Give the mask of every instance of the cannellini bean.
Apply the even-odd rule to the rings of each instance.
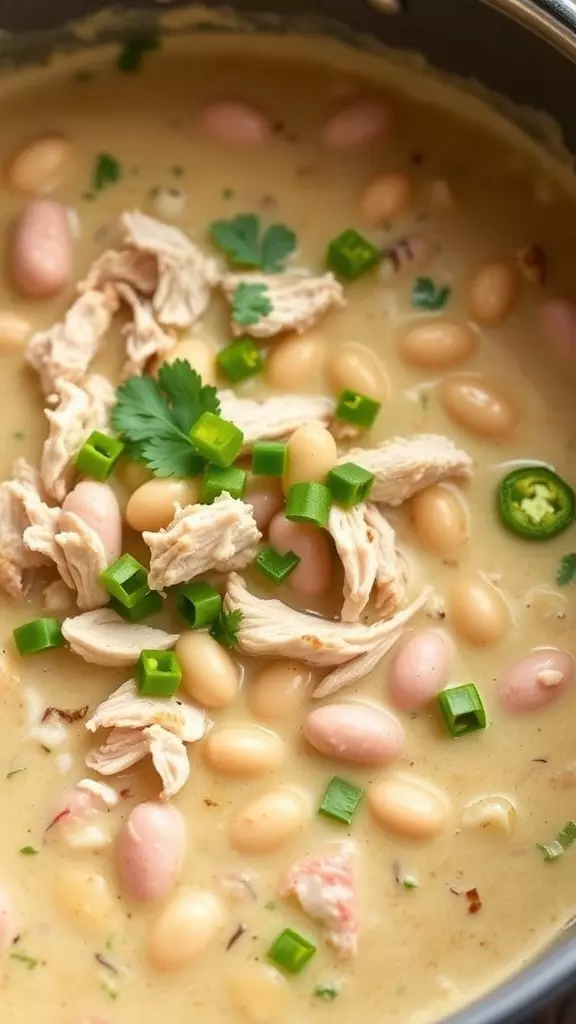
[[[403,752],[404,736],[400,723],[386,710],[359,703],[327,704],[310,712],[304,721],[303,732],[309,743],[321,754],[337,759],[365,765],[377,765],[391,762]]]
[[[315,331],[301,335],[291,335],[273,345],[266,362],[265,375],[269,385],[279,390],[296,391],[310,390],[316,379],[322,372],[326,356],[326,339]]]
[[[543,329],[552,346],[560,355],[572,359],[576,359],[576,302],[568,298],[554,297],[544,302],[541,309],[541,320]]]
[[[23,317],[8,310],[4,311],[0,311],[0,352],[5,353],[12,351],[21,350],[28,339],[32,330],[30,323]]]
[[[68,862],[56,867],[53,890],[55,905],[72,926],[82,935],[103,935],[113,932],[118,919],[117,903],[104,876],[89,863]]]
[[[288,982],[275,967],[261,962],[244,962],[230,975],[228,985],[231,998],[235,1006],[253,1024],[273,1024],[286,1010],[292,997]]]
[[[415,323],[399,339],[398,348],[401,358],[408,363],[422,369],[439,370],[452,366],[469,358],[477,347],[477,336],[469,326],[448,320],[432,320]]]
[[[384,401],[389,395],[390,390],[387,372],[383,363],[375,353],[368,347],[358,343],[346,343],[338,348],[328,363],[327,372],[329,382],[334,394],[339,395],[343,389],[352,389],[379,401]]]
[[[249,803],[230,820],[229,827],[229,838],[231,846],[239,852],[256,855],[268,853],[278,849],[285,845],[302,831],[311,814],[310,800],[304,791],[294,786],[285,785],[267,792]]]
[[[177,880],[181,870],[186,844],[186,824],[182,813],[173,805],[150,801],[136,805],[120,831],[118,839],[118,860],[120,879],[125,889],[133,899],[148,902],[164,898]]]
[[[477,572],[466,572],[461,574],[453,586],[449,598],[450,612],[450,620],[454,629],[463,640],[474,646],[488,646],[498,643],[503,637],[509,627],[510,617],[508,607],[497,589]]]
[[[264,142],[272,135],[272,125],[268,118],[259,110],[247,103],[240,101],[231,100],[211,102],[205,105],[200,114],[200,122],[207,134],[216,140],[225,143],[256,144]]]
[[[117,471],[117,475],[127,490],[131,493],[137,490],[141,486],[154,478],[150,470],[144,464],[137,462],[121,460]]]
[[[330,550],[326,534],[319,529],[287,520],[281,513],[274,517],[269,528],[269,540],[271,545],[282,554],[292,551],[301,558],[300,563],[288,579],[288,585],[298,594],[309,597],[321,596],[329,592],[331,587],[332,563]]]
[[[125,512],[125,520],[131,528],[138,531],[157,531],[168,526],[174,517],[174,506],[176,502],[183,506],[195,504],[199,501],[200,486],[198,481],[194,479],[155,478],[146,482],[135,490],[128,502]]]
[[[0,954],[4,952],[11,944],[16,934],[15,917],[13,902],[7,889],[4,885],[0,885]]]
[[[572,682],[574,674],[574,659],[568,652],[552,648],[537,648],[504,670],[498,681],[498,699],[505,712],[521,714],[538,710],[559,698]]]
[[[425,780],[405,774],[398,773],[378,780],[368,788],[367,798],[369,807],[377,822],[388,831],[401,837],[413,840],[429,840],[438,835],[444,827],[450,814],[450,802],[446,794]]]
[[[175,653],[182,671],[182,686],[190,696],[202,706],[213,708],[227,707],[237,695],[240,684],[239,668],[231,656],[209,633],[200,631],[187,631],[180,636],[175,648]]]
[[[294,483],[313,481],[324,482],[327,474],[336,464],[338,459],[338,452],[336,442],[331,433],[319,423],[310,422],[296,429],[287,443],[287,452],[286,467],[283,479],[283,486],[285,494]]]
[[[62,506],[63,511],[73,513],[83,520],[85,524],[96,532],[100,538],[105,548],[108,564],[115,562],[120,556],[122,548],[122,526],[121,515],[117,499],[112,489],[108,484],[86,480],[79,483],[66,497]]]
[[[204,744],[204,755],[209,767],[214,771],[227,775],[250,778],[263,775],[277,768],[282,762],[284,755],[284,744],[277,734],[259,726],[243,725],[229,725],[211,732]]]
[[[373,99],[353,101],[345,106],[329,118],[322,129],[321,140],[324,145],[333,149],[342,149],[366,147],[377,140],[390,134],[393,124],[393,115],[391,109],[385,102]]]
[[[184,360],[199,374],[204,384],[215,385],[217,381],[217,373],[215,353],[209,344],[204,339],[191,337],[178,342],[155,368],[156,373],[160,365],[170,364],[177,360]]]
[[[419,544],[427,550],[441,554],[452,552],[468,540],[468,519],[462,497],[457,489],[451,485],[439,484],[424,489],[413,496],[408,505],[410,518]]]
[[[59,184],[71,167],[73,150],[70,141],[60,134],[54,133],[35,138],[20,149],[10,160],[5,170],[5,178],[8,188],[15,193],[34,195],[51,193]]]
[[[508,835],[512,834],[517,821],[518,815],[513,803],[508,798],[498,795],[491,795],[478,798],[468,803],[463,809],[461,815],[461,824],[464,829],[478,828],[483,829],[489,826]]]
[[[248,481],[245,498],[246,503],[252,505],[254,518],[259,530],[263,533],[267,530],[271,521],[284,505],[284,494],[279,482],[275,480],[264,480],[258,477],[251,477]]]
[[[515,304],[518,294],[518,277],[514,268],[505,261],[485,264],[473,275],[468,285],[467,301],[469,314],[472,320],[484,326],[498,326],[503,323]]]
[[[405,642],[397,648],[388,670],[388,688],[391,699],[397,708],[404,711],[415,711],[427,705],[432,699],[447,683],[451,672],[454,650],[454,645],[448,634],[439,629],[417,631],[409,635]]]
[[[71,233],[66,208],[59,203],[45,199],[31,201],[25,208],[15,226],[12,242],[11,263],[13,279],[19,291],[28,298],[46,298],[54,296],[64,289],[69,282],[72,274],[73,253]]]
[[[249,708],[258,720],[273,720],[288,721],[291,716],[303,703],[311,680],[311,669],[302,663],[282,660],[278,660],[270,663],[258,671],[247,689]]]
[[[147,944],[147,952],[149,960],[153,967],[160,971],[178,971],[188,966],[202,954],[213,941],[225,922],[226,916],[224,903],[213,893],[190,887],[184,887],[171,899],[151,926]]]
[[[365,223],[373,225],[383,224],[406,212],[412,203],[413,196],[412,183],[406,174],[399,172],[388,172],[376,176],[365,188],[360,199],[360,216]]]
[[[458,425],[472,433],[495,442],[505,440],[515,431],[518,421],[517,412],[507,398],[495,391],[480,378],[475,376],[455,375],[446,378],[438,387],[438,397],[441,405],[448,416]]]

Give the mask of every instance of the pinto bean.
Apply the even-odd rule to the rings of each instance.
[[[212,770],[222,774],[245,778],[258,777],[272,771],[280,765],[284,756],[284,744],[277,734],[259,726],[241,725],[229,725],[211,732],[204,744],[204,757]]]
[[[147,953],[150,962],[155,969],[167,972],[181,970],[195,961],[210,945],[224,924],[226,916],[224,904],[217,896],[210,892],[185,886],[176,894],[165,907],[152,925],[147,942]]]
[[[46,298],[54,296],[64,289],[71,279],[73,257],[71,233],[66,208],[53,200],[32,200],[25,208],[16,224],[12,240],[11,264],[14,281],[19,291],[28,298]]]
[[[155,374],[163,364],[171,364],[177,360],[185,360],[200,376],[204,384],[216,385],[217,379],[215,352],[204,339],[191,337],[178,342],[160,362],[154,367]]]
[[[406,174],[398,172],[388,172],[377,176],[368,184],[361,195],[359,207],[362,220],[367,224],[376,225],[390,221],[407,211],[412,202],[413,194],[411,181]]]
[[[66,497],[62,506],[63,511],[75,514],[89,527],[97,533],[101,540],[105,549],[107,561],[109,565],[116,561],[120,556],[122,548],[122,524],[121,515],[117,499],[112,489],[108,484],[86,480],[79,483]]]
[[[287,981],[276,968],[261,962],[243,962],[229,978],[229,991],[234,1004],[252,1024],[271,1024],[284,1014],[291,999],[290,987]]]
[[[477,337],[471,328],[466,325],[446,320],[433,320],[415,323],[399,339],[398,348],[400,355],[404,361],[419,368],[433,370],[442,370],[465,360],[471,356],[477,345]]]
[[[118,837],[118,863],[121,883],[133,899],[148,902],[164,898],[175,883],[180,873],[186,845],[186,823],[180,811],[172,805],[149,801],[137,805],[131,812]]]
[[[269,528],[269,540],[271,545],[282,554],[292,551],[301,558],[300,563],[288,579],[288,585],[297,593],[306,597],[321,596],[329,592],[331,585],[332,563],[329,545],[325,533],[317,528],[289,521],[280,513],[274,517]]]
[[[499,642],[507,631],[510,620],[509,611],[498,590],[477,572],[467,572],[462,574],[452,588],[450,596],[450,616],[453,627],[462,639],[474,646],[489,646]]]
[[[303,703],[311,678],[311,669],[302,663],[283,660],[276,660],[261,668],[252,680],[247,690],[247,696],[250,709],[258,720],[273,720],[288,721],[290,717]]]
[[[385,710],[358,703],[325,705],[310,712],[304,721],[303,732],[309,743],[321,754],[340,760],[366,765],[379,765],[392,761],[402,753],[404,744],[403,730],[398,721]]]
[[[501,261],[486,264],[478,269],[469,281],[467,298],[469,314],[472,320],[482,325],[492,327],[501,325],[511,311],[516,301],[518,294],[518,277],[516,272],[508,263]]]
[[[265,142],[272,135],[272,126],[269,120],[261,111],[247,103],[233,100],[227,101],[222,100],[209,103],[205,105],[200,114],[200,123],[208,135],[217,141],[226,143],[247,144],[259,144]]]
[[[324,146],[334,149],[350,149],[367,147],[376,141],[389,135],[393,125],[393,114],[388,104],[375,98],[350,102],[326,120],[321,133],[321,140]]]
[[[504,670],[498,681],[497,691],[500,704],[506,712],[520,714],[539,710],[559,698],[573,681],[574,673],[574,659],[568,652],[554,648],[537,648]]]
[[[468,540],[468,524],[466,512],[462,498],[456,488],[442,483],[428,487],[414,495],[408,505],[411,521],[419,544],[427,550],[440,554],[452,552]]]
[[[209,633],[200,631],[187,631],[180,636],[175,648],[175,653],[182,671],[182,686],[191,697],[201,705],[212,708],[220,708],[228,706],[237,695],[240,683],[239,668],[232,657]]]
[[[0,311],[0,352],[5,353],[13,351],[21,350],[23,346],[31,335],[32,329],[30,323],[23,317],[11,311],[8,310],[4,311]]]
[[[131,528],[138,531],[157,531],[168,526],[174,517],[174,505],[176,501],[183,506],[196,504],[199,499],[200,485],[195,479],[156,478],[146,482],[131,495],[125,511],[125,519]]]
[[[22,147],[9,161],[5,170],[5,178],[8,188],[15,193],[33,195],[50,193],[58,186],[71,167],[73,150],[70,142],[64,135],[52,133],[35,138]]]
[[[257,477],[252,477],[248,480],[245,498],[246,503],[252,505],[254,518],[259,530],[263,533],[267,530],[271,521],[284,505],[284,494],[278,481],[265,479]]]
[[[541,308],[540,316],[544,333],[557,353],[572,360],[576,359],[576,302],[568,298],[554,297],[544,302]]]
[[[474,376],[452,375],[444,380],[438,387],[438,398],[443,409],[454,422],[471,433],[496,442],[505,440],[513,434],[518,422],[518,414],[507,398],[495,391],[480,378]]]
[[[275,343],[266,361],[265,374],[269,385],[279,390],[296,391],[310,390],[315,380],[322,372],[326,356],[326,339],[315,331],[301,335],[291,335]]]
[[[310,801],[307,794],[298,787],[286,785],[269,791],[245,805],[243,809],[233,817],[229,824],[229,838],[231,846],[239,852],[255,855],[269,853],[282,847],[302,831],[311,813]]]
[[[328,363],[327,372],[330,386],[335,395],[339,395],[343,389],[352,389],[379,401],[383,401],[389,396],[390,388],[388,376],[384,364],[372,350],[366,346],[358,343],[347,343],[339,347]]]
[[[15,936],[16,931],[14,910],[13,903],[7,888],[3,885],[0,885],[0,954],[4,952],[11,944]]]
[[[335,439],[329,431],[317,422],[310,422],[296,429],[287,443],[287,452],[286,467],[283,479],[283,487],[285,494],[294,483],[311,481],[324,482],[327,474],[336,464],[338,459],[338,452]]]
[[[103,935],[113,932],[118,921],[117,905],[105,877],[89,863],[69,862],[57,867],[54,879],[54,896],[55,906],[79,933],[86,936]]]
[[[369,807],[377,822],[389,832],[407,839],[422,841],[432,839],[442,831],[450,814],[450,803],[446,794],[423,779],[416,778],[406,774],[400,773],[378,780],[369,787],[367,797]]]
[[[453,657],[454,644],[446,632],[439,630],[421,630],[410,634],[405,642],[397,649],[388,670],[388,687],[391,699],[397,708],[404,711],[414,711],[426,706],[445,685],[449,679]]]

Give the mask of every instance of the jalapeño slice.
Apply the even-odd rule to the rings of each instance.
[[[502,479],[499,484],[497,497],[500,516],[505,526],[511,531],[528,539],[539,540],[549,539],[567,529],[573,521],[575,509],[575,497],[574,492],[567,482],[547,467],[533,466],[515,470]]]

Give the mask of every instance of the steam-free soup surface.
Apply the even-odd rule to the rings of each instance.
[[[404,608],[430,585],[432,593],[373,671],[322,701],[310,696],[331,667],[308,666],[296,657],[255,657],[190,638],[171,597],[149,624],[187,637],[177,648],[193,696],[214,724],[204,737],[188,745],[190,779],[170,802],[131,821],[152,858],[144,876],[124,823],[138,804],[159,801],[161,784],[148,759],[103,779],[83,761],[106,737],[84,728],[97,706],[136,670],[91,664],[66,648],[20,657],[10,636],[16,626],[46,615],[76,616],[73,590],[68,611],[46,612],[42,592],[59,577],[50,565],[31,571],[22,601],[2,594],[0,626],[5,655],[0,726],[0,877],[7,912],[0,975],[2,1018],[12,1024],[154,1024],[158,1021],[346,1021],[358,1013],[368,1022],[437,1020],[503,980],[550,942],[576,910],[574,850],[548,863],[536,844],[551,843],[574,813],[572,664],[575,627],[570,563],[559,564],[575,548],[572,530],[538,543],[505,529],[496,510],[497,485],[509,471],[527,464],[546,465],[571,483],[574,439],[570,344],[574,199],[553,169],[498,123],[475,124],[479,106],[446,89],[446,104],[425,102],[426,84],[373,62],[373,78],[361,77],[338,50],[296,49],[272,40],[228,44],[203,40],[144,53],[137,74],[118,71],[116,53],[78,57],[4,80],[0,214],[6,254],[0,285],[0,312],[25,319],[20,336],[13,320],[2,332],[0,471],[7,481],[19,456],[38,466],[48,427],[39,377],[23,358],[29,337],[62,319],[97,256],[121,244],[120,214],[136,209],[183,230],[208,257],[227,262],[208,237],[210,223],[248,212],[294,231],[298,250],[288,263],[323,275],[328,242],[352,227],[383,251],[407,235],[412,256],[398,268],[398,251],[353,283],[342,278],[344,298],[300,335],[294,331],[259,342],[265,370],[245,383],[232,385],[215,369],[214,354],[231,343],[230,310],[217,286],[199,322],[167,333],[171,343],[200,338],[190,359],[206,380],[246,398],[299,393],[337,398],[346,386],[382,402],[374,427],[350,438],[333,426],[340,449],[375,449],[387,439],[432,433],[449,439],[473,460],[471,472],[446,476],[396,507],[378,506],[394,530],[408,580]],[[358,919],[357,954],[341,957],[326,941],[329,930],[284,892],[288,872],[305,857],[350,856]],[[253,568],[240,570],[251,592],[342,623],[342,564],[328,533],[312,525],[296,582],[274,586]],[[36,297],[23,257],[10,232],[38,195],[67,208],[74,267]],[[128,499],[151,474],[124,459],[108,480],[126,516],[121,549],[147,564],[150,553],[139,532],[169,524],[172,498]],[[436,691],[474,682],[486,709],[487,727],[453,738],[439,712]],[[329,145],[334,113],[367,96],[391,114],[375,139]],[[317,814],[323,793],[334,775],[366,791],[350,825]],[[31,140],[54,135],[67,142],[53,178],[42,167],[31,183],[15,158]],[[315,944],[316,952],[300,973],[290,974],[268,958],[268,949],[286,927]],[[93,367],[117,386],[124,354],[123,308],[106,335]],[[78,810],[69,793],[85,777],[109,784],[120,798],[111,809]],[[366,721],[383,707],[406,738],[366,757]],[[231,113],[235,141],[214,137],[230,130],[205,105],[223,99],[248,104],[248,114]],[[281,789],[279,821],[265,827],[251,803]],[[318,443],[321,481],[336,458],[323,426],[321,442],[304,437],[302,459]],[[263,543],[287,550],[294,538],[277,518],[263,529]],[[358,731],[346,761],[339,734],[359,714]],[[537,648],[546,648],[551,665],[519,664]],[[193,484],[175,495],[185,507],[199,500]],[[278,514],[283,500],[277,483],[265,481]],[[427,307],[415,290],[416,279],[437,298]],[[360,623],[378,621],[374,602],[362,611]],[[234,726],[248,729],[247,739],[229,741]],[[325,721],[317,708],[344,705]],[[227,575],[203,576],[222,589]]]

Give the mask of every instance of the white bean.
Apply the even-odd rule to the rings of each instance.
[[[512,834],[517,821],[518,815],[513,803],[506,797],[498,795],[489,795],[470,801],[463,809],[461,815],[461,824],[464,829],[484,829],[489,826],[508,835]]]
[[[229,824],[229,838],[231,846],[238,852],[255,855],[269,853],[282,847],[302,831],[311,814],[311,808],[309,798],[305,792],[296,787],[284,785],[268,792],[250,802],[232,818]]]
[[[382,402],[389,396],[390,386],[386,368],[374,351],[364,345],[352,342],[340,345],[330,360],[327,367],[328,380],[335,395],[339,395],[343,389],[350,389]]]
[[[13,903],[7,888],[3,885],[0,885],[0,954],[4,952],[11,944],[16,934],[15,915]]]
[[[468,519],[461,494],[454,486],[445,484],[437,484],[424,489],[413,496],[408,505],[410,518],[419,544],[427,550],[440,554],[446,554],[455,550],[468,540]]]
[[[405,774],[398,773],[378,780],[369,787],[367,795],[368,804],[377,822],[389,832],[407,839],[422,841],[432,839],[442,831],[450,814],[450,803],[446,794],[425,780]]]
[[[71,167],[73,153],[71,143],[61,134],[53,133],[37,137],[26,144],[10,159],[5,171],[5,177],[8,188],[15,193],[34,195],[50,193],[58,186]]]
[[[383,224],[392,220],[407,211],[412,203],[413,193],[411,181],[406,174],[399,172],[388,172],[376,176],[366,187],[361,195],[359,207],[362,220],[366,223],[372,225]]]
[[[169,902],[151,926],[147,944],[147,952],[150,963],[155,969],[166,972],[181,970],[195,961],[209,946],[225,923],[226,916],[224,904],[217,896],[210,892],[185,886]]]
[[[272,521],[269,528],[269,540],[271,545],[282,554],[292,551],[302,559],[288,579],[288,585],[298,594],[308,597],[322,596],[330,591],[332,578],[332,561],[327,536],[324,532],[314,527],[296,523],[286,519],[280,512]]]
[[[552,648],[537,648],[504,670],[498,681],[498,695],[500,704],[506,712],[520,714],[539,710],[559,698],[573,681],[574,671],[574,659],[568,652]]]
[[[304,721],[303,732],[309,743],[321,754],[336,759],[366,765],[385,764],[395,759],[402,753],[404,745],[403,729],[397,720],[385,710],[358,703],[325,705],[310,712]]]
[[[322,129],[321,140],[324,145],[333,149],[363,148],[390,134],[393,124],[393,113],[386,102],[375,100],[361,100],[350,102],[329,118]]]
[[[450,675],[454,650],[454,645],[448,634],[441,630],[420,630],[409,635],[404,643],[397,648],[388,670],[388,687],[391,699],[397,708],[404,711],[415,711],[427,705],[432,699],[447,683]]]
[[[277,734],[261,727],[248,725],[229,725],[210,732],[204,744],[204,755],[209,767],[214,771],[227,775],[249,778],[264,775],[278,767],[284,758],[284,744]]]
[[[468,311],[471,319],[482,325],[493,327],[502,324],[514,306],[518,295],[518,276],[512,266],[502,261],[485,264],[472,276],[468,286]]]
[[[23,317],[11,311],[0,311],[0,349],[1,353],[20,350],[33,332],[30,323]]]
[[[240,684],[239,668],[231,656],[209,633],[200,631],[187,631],[182,634],[175,647],[175,653],[182,671],[182,687],[198,704],[211,708],[220,708],[228,706],[237,695]]]
[[[450,595],[450,619],[453,627],[460,637],[472,646],[488,646],[498,643],[504,636],[509,626],[510,616],[508,608],[497,589],[477,572],[466,572],[461,575],[453,586]]]
[[[11,264],[14,281],[19,291],[28,298],[46,298],[54,296],[64,289],[71,279],[73,258],[71,233],[66,208],[59,203],[49,200],[32,200],[25,208],[15,226],[12,242]]]
[[[119,559],[122,549],[122,521],[118,502],[113,490],[108,484],[88,480],[79,482],[63,501],[62,510],[77,515],[84,523],[98,534],[105,548],[107,561],[109,565]]]
[[[261,962],[243,962],[229,977],[229,989],[231,997],[236,1007],[253,1024],[271,1024],[284,1014],[291,999],[291,991],[287,981],[276,968]]]
[[[118,859],[120,879],[124,887],[134,899],[147,902],[164,898],[177,880],[181,870],[186,844],[186,823],[180,811],[172,805],[149,801],[137,805],[131,812],[118,837]]]
[[[287,721],[302,704],[311,680],[311,671],[309,666],[296,662],[278,660],[270,663],[258,671],[247,688],[247,696],[250,709],[257,719]]]
[[[204,384],[215,385],[217,381],[217,372],[215,352],[204,339],[191,337],[178,342],[160,362],[154,365],[155,375],[163,364],[171,364],[177,360],[186,361],[199,374]]]
[[[439,385],[438,396],[441,406],[454,422],[471,433],[496,442],[508,439],[514,432],[518,423],[518,414],[507,398],[497,392],[480,378],[475,376],[454,375],[447,378]]]
[[[554,349],[561,355],[572,360],[576,359],[576,301],[567,298],[555,297],[544,302],[541,309],[541,319],[544,332]]]
[[[448,320],[433,320],[415,323],[400,337],[398,347],[401,358],[411,365],[428,370],[442,370],[468,359],[473,353],[477,345],[477,336],[469,326]]]
[[[326,340],[321,334],[311,332],[301,335],[291,335],[275,343],[266,361],[265,374],[270,386],[279,390],[296,391],[312,390],[316,379],[322,372],[326,355]]]
[[[276,480],[269,480],[258,477],[251,477],[248,481],[244,501],[253,506],[253,515],[259,530],[263,533],[267,530],[271,521],[284,505],[284,495],[280,483]]]
[[[331,433],[318,422],[310,422],[296,429],[287,443],[287,451],[286,466],[283,478],[283,486],[285,494],[294,483],[315,481],[324,483],[327,473],[336,465],[338,458],[338,452],[336,442]]]
[[[54,895],[55,905],[68,921],[80,934],[88,936],[109,934],[114,931],[118,920],[117,903],[104,876],[89,863],[69,862],[57,867],[54,879]]]
[[[200,114],[201,125],[208,135],[219,142],[241,144],[259,144],[265,142],[272,135],[272,126],[268,118],[259,110],[247,103],[240,101],[231,100],[229,101],[215,101],[208,104],[203,108]]]
[[[168,526],[174,517],[174,505],[176,501],[183,507],[198,503],[200,488],[199,482],[193,479],[156,478],[146,482],[135,490],[128,501],[125,512],[125,520],[131,528],[138,531],[157,531]]]

